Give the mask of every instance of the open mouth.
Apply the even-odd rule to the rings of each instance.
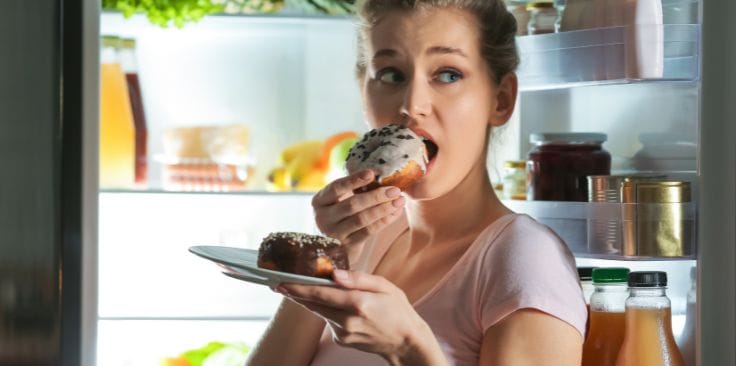
[[[431,166],[439,151],[439,147],[434,141],[431,135],[426,131],[420,128],[416,127],[412,127],[411,130],[415,133],[422,138],[422,141],[425,145],[426,150],[427,154],[427,169]]]
[[[436,156],[438,152],[439,148],[436,143],[435,143],[431,140],[425,137],[424,139],[423,137],[423,142],[425,145],[427,152],[428,161],[431,162]]]

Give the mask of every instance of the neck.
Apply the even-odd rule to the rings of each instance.
[[[494,192],[485,167],[485,163],[481,162],[475,166],[467,176],[454,188],[442,196],[429,200],[409,201],[407,205],[407,216],[409,224],[411,241],[418,244],[420,243],[427,244],[457,240],[462,240],[477,236],[482,230],[495,220],[511,211],[503,205]]]

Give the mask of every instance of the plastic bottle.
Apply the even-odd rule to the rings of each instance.
[[[119,52],[121,64],[126,80],[133,118],[135,134],[135,186],[143,188],[147,186],[147,127],[142,95],[139,79],[136,49],[136,41],[133,39],[125,38],[121,40],[121,48]]]
[[[625,304],[628,297],[627,277],[629,272],[628,268],[595,268],[592,273],[594,289],[590,302],[590,331],[584,343],[582,363],[583,366],[614,366],[625,334]]]
[[[685,366],[696,366],[695,358],[696,306],[697,267],[691,267],[690,277],[691,283],[691,287],[687,295],[687,299],[685,316],[686,316],[685,324],[682,331],[676,341],[676,342],[681,352]]]
[[[624,20],[626,37],[625,41],[626,77],[632,79],[654,79],[663,77],[664,69],[664,46],[663,13],[661,0],[625,0],[624,13]]]
[[[616,366],[684,366],[683,359],[673,337],[671,318],[671,302],[666,295],[667,277],[665,272],[630,272],[628,280],[630,295],[626,302],[626,334],[617,359]]]
[[[588,315],[586,323],[586,337],[589,333],[590,321],[590,299],[594,291],[594,287],[592,281],[592,272],[597,267],[577,267],[577,271],[583,294],[584,300],[586,304],[587,312]]]
[[[135,151],[134,128],[133,119],[127,84],[120,64],[118,51],[120,44],[120,38],[112,36],[104,36],[102,40],[100,74],[101,82],[100,99],[99,176],[99,187],[104,189],[114,188],[119,189],[128,189],[133,187],[134,181],[134,161]]]

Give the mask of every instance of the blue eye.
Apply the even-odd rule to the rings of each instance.
[[[462,79],[462,74],[456,71],[452,70],[446,70],[441,72],[440,72],[437,77],[438,80],[443,83],[453,83],[458,81]]]
[[[396,84],[404,81],[404,76],[397,70],[392,68],[388,68],[379,71],[376,78],[382,82],[390,84]]]

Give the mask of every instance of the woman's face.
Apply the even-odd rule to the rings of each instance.
[[[485,174],[485,169],[477,169],[485,163],[484,154],[487,126],[504,124],[508,117],[498,119],[498,89],[480,52],[480,36],[474,15],[462,10],[446,8],[419,12],[394,11],[383,15],[367,35],[365,49],[366,71],[361,84],[366,120],[375,128],[391,123],[405,124],[421,135],[432,140],[439,148],[437,154],[431,158],[427,175],[406,192],[416,199],[429,199],[441,196],[456,186],[473,172]]]

